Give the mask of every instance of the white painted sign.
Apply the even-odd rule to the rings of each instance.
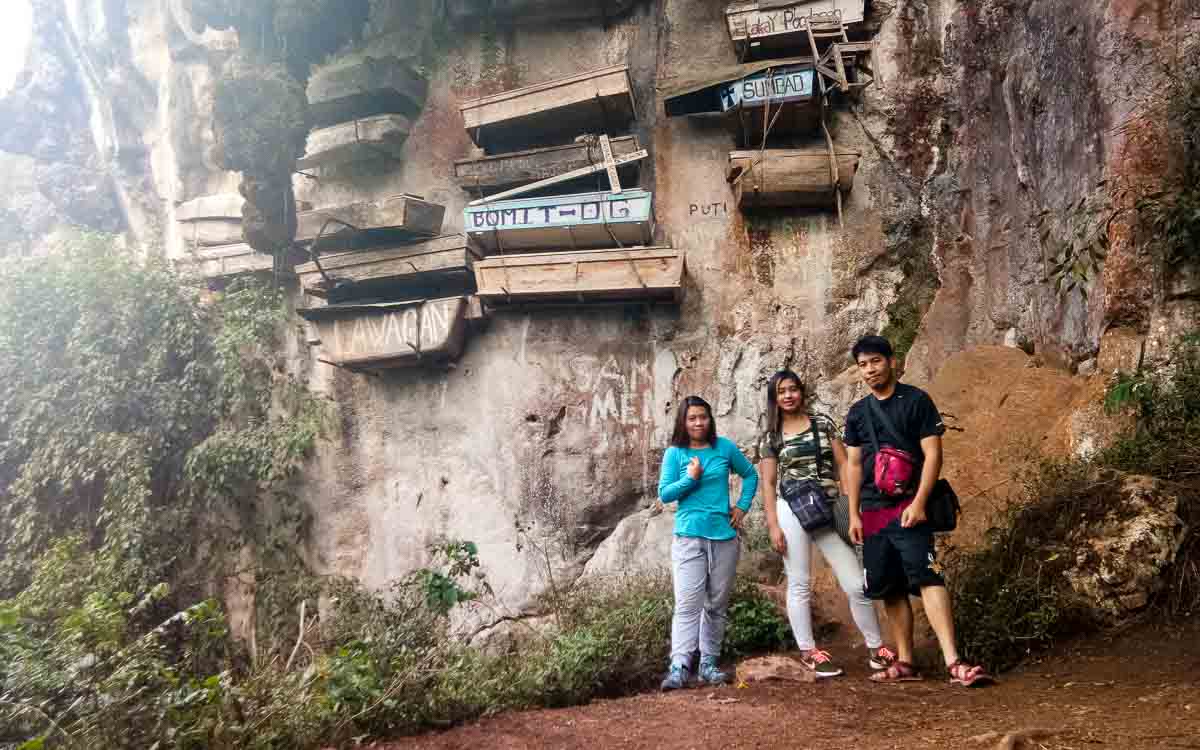
[[[603,194],[585,194],[550,198],[520,199],[468,207],[465,211],[465,222],[467,230],[472,233],[497,230],[647,221],[650,215],[651,194],[640,190],[630,190],[617,195]]]
[[[861,23],[864,19],[865,0],[810,0],[791,4],[759,9],[759,2],[746,2],[730,5],[726,12],[730,35],[735,42],[804,31],[808,28],[809,20],[814,16],[824,16],[823,21],[838,17],[843,24]]]
[[[388,305],[338,306],[302,311],[303,315],[315,323],[326,354],[332,364],[377,364],[385,367],[411,363],[423,357],[456,357],[461,349],[465,302],[463,297],[449,298]]]
[[[766,71],[725,86],[720,90],[723,112],[739,106],[762,106],[766,101],[776,104],[813,98],[814,70],[809,67],[771,71],[769,77]]]

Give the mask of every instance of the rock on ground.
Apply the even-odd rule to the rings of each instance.
[[[747,683],[771,681],[798,682],[816,682],[815,674],[791,657],[777,655],[748,659],[739,663],[736,670],[738,683]]]
[[[1120,483],[1119,502],[1108,508],[1104,515],[1090,521],[1074,532],[1075,563],[1065,574],[1072,588],[1088,608],[1110,624],[1120,624],[1145,607],[1166,584],[1163,574],[1173,563],[1189,530],[1178,515],[1179,500],[1169,483],[1150,477],[1133,475],[1116,478]]]

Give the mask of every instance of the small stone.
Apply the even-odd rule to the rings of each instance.
[[[815,673],[794,659],[782,656],[766,656],[743,661],[737,667],[737,675],[739,683],[748,683],[772,681],[797,682],[811,683],[816,681]]]

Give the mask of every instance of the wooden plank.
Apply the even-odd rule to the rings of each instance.
[[[649,154],[644,149],[616,160],[612,159],[612,152],[610,147],[604,162],[591,165],[515,188],[490,196],[472,201],[468,204],[474,206],[492,203],[543,189],[603,171],[607,171],[611,188],[610,193],[618,195],[621,191],[617,171],[617,167],[646,158]]]
[[[327,227],[321,243],[321,250],[345,249],[351,247],[362,247],[386,241],[400,241],[435,236],[440,232],[444,215],[444,207],[412,196],[395,196],[381,200],[364,202],[298,213],[296,243],[310,244],[327,221],[334,220]]]
[[[465,338],[468,301],[464,295],[446,298],[371,305],[341,305],[298,310],[300,315],[315,324],[325,358],[331,363],[352,368],[393,368],[455,359],[460,355]]]
[[[476,144],[490,151],[508,151],[540,145],[558,139],[564,140],[587,133],[620,131],[634,119],[636,109],[627,65],[616,65],[465,102],[460,107],[467,131]]]
[[[650,245],[653,239],[653,194],[646,191],[631,189],[615,196],[608,193],[590,193],[517,199],[467,207],[464,212],[464,225],[468,233],[489,253],[513,250],[538,250],[554,248],[598,248],[615,246]]]
[[[605,134],[600,135],[600,143],[611,193],[617,194],[623,191],[620,182],[617,167],[609,137]],[[647,155],[643,150],[641,159]]]
[[[479,297],[490,304],[504,303],[633,299],[681,300],[685,264],[683,252],[668,247],[544,253],[490,257],[477,263],[475,269]]]
[[[469,276],[472,264],[483,254],[464,234],[443,236],[419,243],[362,251],[356,251],[320,256],[320,266],[336,284],[360,284],[368,282],[403,281],[410,287],[429,281],[436,281],[451,277],[465,278]],[[309,262],[297,266],[295,270],[305,291],[322,298],[330,291],[328,282],[315,263]]]
[[[841,24],[860,24],[865,18],[865,0],[802,0],[790,3],[766,3],[752,0],[748,2],[735,2],[726,8],[726,17],[729,34],[737,49],[750,51],[750,57],[789,47],[797,47],[809,27],[810,19],[815,17],[825,20],[836,17]]]
[[[175,210],[176,221],[185,222],[208,219],[234,219],[241,220],[244,198],[238,193],[223,193],[199,197],[179,204]]]
[[[314,128],[330,127],[342,122],[384,114],[403,114],[415,118],[420,112],[427,94],[428,82],[410,63],[395,56],[366,57],[341,60],[318,68],[310,80],[307,91],[311,121]]]
[[[782,105],[782,109],[773,105],[770,110],[769,116],[771,136],[788,135],[812,135],[820,132],[821,122],[821,110],[819,97],[815,97],[811,100]],[[761,106],[730,110],[725,116],[724,121],[727,129],[739,139],[739,143],[745,146],[756,148],[761,146],[764,128],[764,119],[767,119],[766,109]]]
[[[792,206],[829,207],[836,206],[829,152],[823,149],[768,149],[764,151],[752,150],[731,152],[729,158],[729,181],[733,183],[737,204],[741,208]],[[861,153],[855,151],[837,151],[838,186],[843,193],[851,190]]]
[[[271,255],[257,252],[247,244],[241,243],[228,246],[201,249],[192,254],[192,261],[202,277],[212,280],[234,276],[246,273],[268,272],[273,270],[274,260]]]
[[[602,161],[603,157],[598,147],[582,142],[521,151],[473,159],[460,160],[455,163],[455,176],[464,187],[488,190],[500,190],[548,178]],[[637,136],[625,136],[610,139],[615,159],[640,151]],[[636,174],[636,161],[626,164],[621,170],[623,174]]]
[[[240,243],[244,241],[242,218],[233,219],[203,219],[180,223],[180,234],[187,245],[191,247],[199,247],[220,246]]]
[[[297,163],[298,168],[305,169],[387,158],[400,159],[410,128],[410,122],[406,116],[395,114],[387,114],[349,121],[331,127],[314,130],[308,137],[306,154]]]

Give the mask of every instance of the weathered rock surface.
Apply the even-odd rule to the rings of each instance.
[[[1167,584],[1164,573],[1172,564],[1189,530],[1178,515],[1179,501],[1175,488],[1157,479],[1143,476],[1118,476],[1111,480],[1119,482],[1119,501],[1073,532],[1070,539],[1075,562],[1065,573],[1065,577],[1084,605],[1101,619],[1111,624],[1120,624],[1146,607]]]
[[[644,510],[655,500],[658,466],[679,398],[696,392],[715,404],[719,429],[750,453],[762,424],[763,386],[776,368],[792,366],[815,386],[819,409],[839,419],[862,391],[847,352],[855,337],[883,330],[912,346],[907,379],[928,385],[962,430],[947,438],[948,472],[968,505],[968,526],[1003,498],[1002,471],[1030,445],[1053,444],[1063,405],[1075,403],[1079,389],[1062,368],[1040,367],[1019,349],[964,351],[1003,343],[1034,350],[1043,364],[1129,363],[1129,348],[1100,338],[1117,323],[1146,340],[1148,357],[1199,320],[1188,277],[1180,277],[1171,306],[1149,309],[1139,247],[1115,235],[1110,269],[1092,283],[1089,297],[1058,298],[1048,288],[1033,216],[1073,204],[1106,176],[1153,177],[1155,160],[1139,158],[1155,135],[1119,129],[1159,74],[1132,66],[1199,27],[1195,12],[1162,4],[914,0],[870,4],[883,81],[840,109],[830,128],[837,148],[864,152],[842,219],[821,210],[740,214],[725,178],[729,152],[745,145],[709,122],[660,116],[659,88],[737,59],[724,23],[724,2],[584,3],[549,0],[447,4],[449,27],[432,3],[372,2],[365,26],[359,0],[311,49],[337,50],[332,61],[289,59],[265,78],[260,67],[218,108],[218,92],[241,67],[230,56],[264,52],[277,38],[233,31],[247,6],[220,0],[37,0],[39,22],[30,66],[0,107],[2,253],[35,253],[76,224],[125,231],[136,242],[180,257],[186,245],[174,208],[197,197],[236,192],[244,169],[245,236],[254,247],[275,249],[293,241],[297,203],[327,209],[409,193],[446,208],[444,232],[458,232],[467,195],[454,178],[454,161],[475,155],[458,109],[464,100],[616,64],[628,64],[637,108],[636,137],[652,155],[640,165],[636,187],[654,191],[658,241],[687,253],[686,298],[682,305],[503,311],[469,341],[456,367],[364,377],[328,367],[296,327],[285,352],[290,370],[337,404],[338,420],[296,489],[315,517],[304,554],[316,572],[350,575],[378,587],[429,562],[425,544],[439,535],[473,539],[508,617],[526,613],[549,584],[667,562],[672,515]],[[410,107],[407,139],[388,141],[390,157],[322,167],[319,177],[292,174],[310,136],[305,94],[331,126],[379,106],[383,90],[386,110]],[[842,602],[831,575],[818,567],[818,585]],[[347,67],[367,59],[384,60],[392,73]],[[789,147],[825,146],[816,132]],[[317,63],[306,90],[307,62]]]

